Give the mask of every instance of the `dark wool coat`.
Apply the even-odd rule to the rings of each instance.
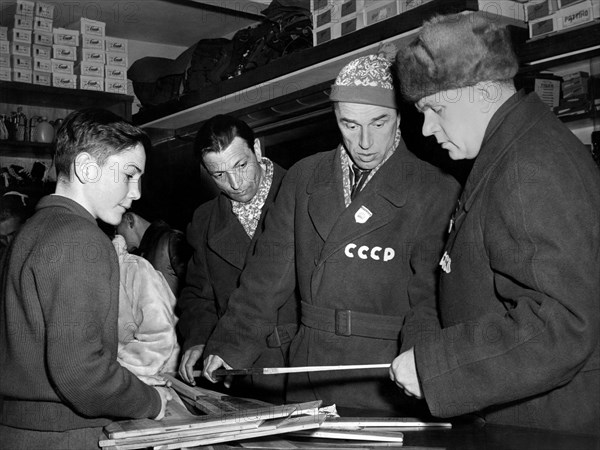
[[[434,167],[416,158],[402,142],[393,155],[378,171],[349,207],[344,204],[340,148],[306,158],[292,167],[286,176],[275,204],[266,220],[266,228],[242,276],[240,288],[232,294],[227,312],[219,323],[207,345],[206,354],[217,354],[234,367],[246,367],[264,346],[264,337],[275,317],[275,313],[297,286],[302,298],[302,325],[292,344],[290,356],[292,366],[388,363],[399,353],[398,334],[410,305],[434,298],[436,288],[436,268],[443,242],[443,237],[458,190],[458,185]],[[335,403],[339,406],[375,409],[388,412],[405,411],[408,400],[390,380],[387,369],[356,371],[320,372],[290,376],[288,401],[322,399],[325,405]],[[360,313],[372,314],[370,321],[359,318]],[[337,310],[338,323],[331,321]],[[387,334],[385,338],[373,337],[381,333]]]
[[[161,400],[155,388],[144,383],[117,362],[119,294],[119,269],[117,256],[109,238],[101,231],[92,215],[75,201],[59,195],[43,197],[36,206],[36,213],[28,220],[14,240],[3,276],[0,298],[0,396],[3,403],[0,413],[0,424],[31,430],[61,431],[106,425],[116,418],[153,418],[160,412]]]
[[[178,329],[183,340],[182,352],[196,345],[205,344],[214,328],[227,309],[230,295],[239,285],[240,275],[246,264],[248,256],[253,251],[256,241],[263,231],[265,217],[273,204],[285,173],[284,169],[274,164],[273,180],[255,233],[251,240],[232,210],[231,201],[223,194],[200,206],[195,212],[187,231],[187,239],[193,250],[193,255],[189,262],[185,285],[178,300],[178,310],[179,316]],[[287,355],[291,338],[297,330],[297,298],[294,292],[290,292],[278,313],[276,320],[283,345],[277,347],[274,335],[264,341],[271,346],[249,363],[258,367],[278,367],[287,365]],[[256,389],[264,389],[263,394],[268,395],[270,391],[283,391],[284,377],[272,377],[261,381],[260,377],[255,377],[254,384]],[[254,397],[262,392],[253,392]],[[275,324],[270,329],[271,334],[274,330]],[[286,332],[290,336],[285,339]]]
[[[467,182],[446,250],[451,260],[449,273],[442,273],[440,289],[441,334],[431,333],[415,346],[417,370],[428,405],[434,415],[446,417],[478,411],[488,422],[561,430],[597,433],[600,420],[600,363],[599,353],[600,325],[600,174],[589,152],[534,94],[525,97],[520,93],[511,98],[496,114],[488,127],[482,147]]]

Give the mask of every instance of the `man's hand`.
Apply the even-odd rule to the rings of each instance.
[[[205,345],[201,344],[189,348],[184,354],[181,359],[179,367],[179,374],[182,379],[188,383],[193,386],[196,384],[193,374],[193,370],[195,365],[200,358],[203,352]]]
[[[158,392],[160,396],[161,400],[161,408],[159,414],[152,420],[160,420],[165,417],[167,402],[173,399],[173,394],[171,388],[154,386]]]
[[[407,351],[401,354],[393,360],[389,370],[390,377],[407,395],[422,399],[423,397],[419,380],[417,374],[413,347]]]
[[[209,355],[204,361],[204,366],[202,374],[204,377],[213,383],[216,383],[220,380],[213,377],[213,372],[217,369],[222,367],[226,369],[232,369],[232,367],[226,363],[223,359],[216,355]],[[224,386],[227,388],[231,388],[232,376],[228,376],[224,378]]]

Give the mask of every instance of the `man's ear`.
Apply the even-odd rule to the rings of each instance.
[[[496,109],[496,105],[502,98],[502,93],[501,91],[502,87],[499,83],[492,81],[486,81],[477,83],[476,88],[478,94],[477,98],[480,104],[480,110],[485,113],[489,113],[491,111]]]
[[[262,152],[260,140],[257,138],[255,138],[254,143],[254,152],[258,161],[260,162],[262,158]]]
[[[90,154],[86,152],[82,152],[77,155],[74,161],[73,166],[73,172],[81,184],[86,184],[92,182],[97,181],[100,176],[100,168],[94,158]]]

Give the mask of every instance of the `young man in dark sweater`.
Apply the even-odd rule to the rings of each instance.
[[[110,240],[97,225],[96,218],[114,226],[119,223],[123,214],[140,195],[139,184],[145,165],[145,133],[110,112],[97,109],[75,111],[66,119],[57,136],[55,160],[58,179],[55,193],[40,200],[35,213],[26,223],[12,243],[2,277],[0,304],[0,393],[3,405],[0,414],[0,448],[50,448],[71,449],[97,448],[102,427],[117,418],[162,418],[170,395],[167,389],[146,385],[117,362],[117,322],[119,295],[119,269],[117,257]]]

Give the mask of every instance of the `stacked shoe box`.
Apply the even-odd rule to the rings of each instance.
[[[12,79],[11,67],[10,54],[10,43],[8,40],[8,27],[0,26],[0,81],[11,81]]]
[[[80,20],[80,28],[82,41],[82,45],[80,50],[77,71],[79,75],[79,85],[80,89],[89,90],[104,91],[105,85],[105,68],[106,62],[105,39],[105,32],[106,24],[103,22],[82,18]]]
[[[530,38],[537,38],[553,33],[562,31],[592,22],[600,17],[600,2],[597,0],[531,0],[526,6],[526,17],[529,28],[529,34]]]
[[[34,9],[32,45],[33,71],[32,78],[32,82],[39,85],[52,86],[52,53],[53,35],[54,5],[52,5],[36,1]]]
[[[106,54],[105,79],[105,91],[113,93],[127,94],[127,80],[128,58],[128,40],[107,36],[105,40]]]
[[[32,39],[33,33],[35,2],[23,0],[18,0],[16,13],[13,19],[13,27],[8,30],[7,40],[0,45],[1,48],[0,53],[3,55],[2,62],[3,67],[7,67],[6,57],[8,57],[8,67],[10,68],[10,80],[25,83],[32,83],[33,66],[32,53]],[[8,56],[6,52],[8,46]],[[3,75],[3,79],[8,78]]]

